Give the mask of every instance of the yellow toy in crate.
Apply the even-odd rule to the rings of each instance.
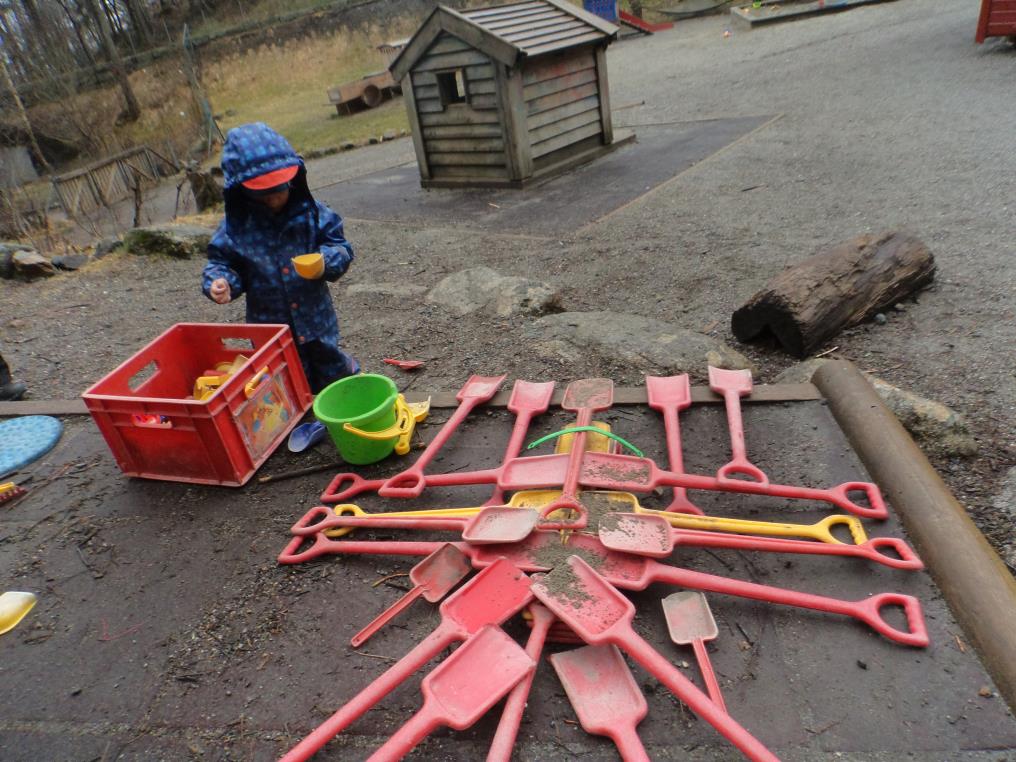
[[[238,355],[232,362],[218,363],[215,367],[216,374],[202,375],[195,380],[192,397],[196,400],[202,401],[213,395],[221,386],[247,362],[248,358],[242,355]]]

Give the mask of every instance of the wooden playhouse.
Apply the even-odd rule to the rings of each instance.
[[[517,186],[561,172],[611,149],[613,142],[605,50],[617,36],[617,27],[563,0],[534,0],[493,7],[457,11],[438,5],[390,66],[393,77],[402,84],[423,187],[474,186]]]

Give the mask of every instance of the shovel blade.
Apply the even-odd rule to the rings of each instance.
[[[709,376],[709,384],[712,391],[721,394],[725,391],[735,391],[740,396],[750,395],[752,388],[752,375],[750,370],[730,370],[717,368],[709,366],[708,370]]]
[[[0,635],[13,629],[31,610],[37,602],[37,596],[31,592],[9,591],[0,595]]]
[[[633,604],[583,560],[577,556],[570,556],[565,564],[557,566],[540,580],[532,585],[532,592],[545,606],[587,643],[596,644],[609,642],[616,630],[629,628],[635,612]]]
[[[470,377],[457,394],[456,398],[460,403],[468,399],[473,399],[482,401],[490,398],[495,394],[506,377],[507,374],[495,377],[489,377],[474,375]]]
[[[674,548],[673,531],[668,521],[662,516],[652,514],[608,513],[600,517],[598,533],[600,540],[606,548],[617,551],[658,558],[669,556]]]
[[[474,724],[535,667],[535,663],[517,643],[496,626],[488,625],[470,638],[426,677],[421,685],[426,705],[433,708],[434,716],[443,724],[457,730],[462,730]]]
[[[677,645],[688,645],[698,640],[707,641],[717,637],[718,629],[704,593],[692,591],[680,591],[665,597],[662,601],[663,608],[671,639]]]
[[[543,413],[549,408],[556,382],[546,382],[540,383],[517,380],[514,385],[507,407],[509,411],[515,414],[524,411],[536,413]]]
[[[645,378],[649,407],[655,410],[661,410],[667,407],[676,407],[679,411],[691,405],[691,393],[689,377],[686,373],[681,375],[663,377],[649,376]]]
[[[469,582],[445,600],[440,607],[442,619],[456,625],[468,634],[474,634],[487,624],[502,622],[522,609],[532,598],[531,579],[514,564],[504,558],[498,558]]]
[[[472,570],[470,559],[455,546],[450,544],[446,544],[414,566],[409,575],[413,585],[423,587],[422,596],[432,604],[442,598],[461,580]]]
[[[548,657],[560,680],[583,729],[592,734],[608,735],[619,726],[634,727],[647,715],[648,705],[620,651],[614,645],[598,645],[553,654]]]
[[[603,411],[610,408],[613,402],[613,382],[609,379],[601,378],[580,379],[571,383],[566,387],[561,405],[562,409],[574,412],[581,410]]]
[[[463,540],[473,544],[499,544],[520,542],[530,535],[539,520],[539,515],[537,511],[506,506],[491,506],[482,509],[466,523],[462,533]]]

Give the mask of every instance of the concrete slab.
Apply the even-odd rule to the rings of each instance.
[[[7,759],[189,759],[274,759],[424,637],[439,622],[435,607],[420,602],[356,653],[347,646],[350,635],[403,592],[402,577],[374,587],[380,577],[409,570],[415,560],[381,557],[332,558],[301,566],[276,566],[290,524],[316,501],[331,474],[232,490],[121,478],[96,431],[83,424],[44,464],[60,477],[37,489],[0,518],[0,574],[11,588],[35,590],[42,596],[36,611],[2,641],[5,656],[0,665],[0,757]],[[721,634],[709,647],[730,712],[785,760],[989,760],[1016,753],[1016,724],[926,574],[893,570],[853,560],[681,549],[667,562],[698,570],[852,600],[889,590],[916,595],[924,605],[933,644],[926,651],[899,647],[849,619],[711,594],[709,600]],[[829,486],[866,475],[821,401],[745,405],[748,452],[774,481]],[[537,675],[515,757],[520,760],[617,759],[610,742],[580,730],[554,673],[544,663]],[[646,674],[634,668],[651,710],[639,729],[653,760],[730,760],[738,755]],[[433,472],[484,468],[500,461],[512,415],[501,409],[476,411],[434,463]],[[402,686],[318,756],[324,761],[364,757],[419,707],[419,675]],[[681,416],[687,466],[709,474],[728,457],[722,407],[698,404]],[[716,515],[814,522],[829,513],[821,506],[761,498],[693,493],[691,497]],[[631,596],[639,612],[635,627],[695,681],[701,683],[691,650],[670,644],[658,601],[672,589],[656,585]],[[482,759],[497,721],[496,712],[463,734],[441,730],[409,756],[411,760]],[[662,464],[667,461],[660,418],[643,407],[622,407],[601,416],[620,434]],[[479,505],[489,494],[489,487],[447,489],[397,506]],[[281,451],[268,462],[267,473],[334,458],[327,444],[302,457]],[[563,428],[569,417],[557,412],[535,420],[529,439]],[[903,535],[897,521],[865,522],[871,535]],[[406,463],[395,461],[360,470],[367,477],[392,474]],[[438,410],[422,431],[430,439],[451,411]],[[407,537],[408,532],[378,530],[359,534],[368,539]],[[527,630],[517,617],[505,629],[523,641]],[[646,505],[662,506],[668,494],[645,496]],[[364,498],[361,507],[375,511],[384,505],[375,498]],[[438,539],[449,535],[412,533],[414,539]]]
[[[752,131],[767,123],[772,117],[754,116],[634,127],[637,137],[636,142],[543,184],[521,189],[421,189],[416,163],[402,165],[314,190],[316,197],[352,219],[397,221],[402,223],[439,224],[489,231],[550,236],[577,230],[632,201]]]

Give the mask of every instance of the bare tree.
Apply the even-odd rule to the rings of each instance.
[[[133,90],[126,70],[112,34],[112,30],[106,13],[107,9],[103,0],[90,0],[93,16],[98,25],[104,50],[110,63],[111,69],[121,89],[125,103],[125,108],[120,117],[123,121],[130,122],[136,121],[140,116],[141,110]]]
[[[52,172],[52,168],[43,154],[34,131],[16,87],[10,75],[6,60],[3,56],[0,56],[0,68],[5,83],[11,95],[13,102],[30,141],[34,154],[47,172]]]

